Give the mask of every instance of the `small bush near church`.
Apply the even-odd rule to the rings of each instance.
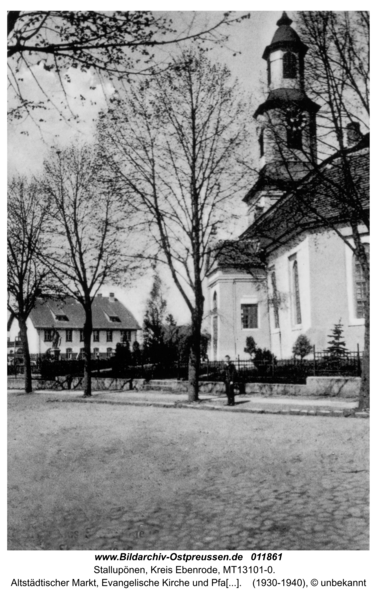
[[[303,361],[303,358],[312,352],[313,348],[307,336],[303,335],[299,335],[292,349],[292,352],[294,357],[299,356]]]
[[[262,349],[258,347],[253,337],[249,336],[246,340],[246,346],[244,351],[250,354],[250,356],[253,361],[254,365],[260,373],[266,372],[277,364],[277,358],[270,350],[266,349]]]

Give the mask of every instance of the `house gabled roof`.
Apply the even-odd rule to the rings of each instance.
[[[348,190],[344,170],[344,162],[340,152],[336,153],[298,183],[293,183],[291,190],[288,182],[285,182],[287,192],[282,188],[282,196],[241,235],[240,240],[248,239],[259,240],[261,247],[267,253],[304,231],[320,226],[349,224],[351,215],[358,222],[366,221],[369,211],[369,135],[366,135],[356,146],[346,150],[346,158],[350,173],[350,179],[355,185],[355,196]]]
[[[35,328],[78,329],[82,329],[85,321],[85,315],[83,307],[75,298],[68,297],[63,300],[46,299],[38,299],[36,305],[31,312],[30,317]],[[140,326],[132,314],[120,301],[115,298],[96,296],[93,301],[92,306],[93,329],[106,329],[119,330],[128,329],[139,330]]]

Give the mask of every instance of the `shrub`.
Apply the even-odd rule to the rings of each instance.
[[[309,339],[304,335],[299,335],[292,349],[292,352],[294,357],[299,356],[303,361],[303,358],[312,352],[313,348],[311,344]]]

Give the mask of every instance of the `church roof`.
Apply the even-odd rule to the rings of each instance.
[[[76,329],[82,329],[85,321],[85,313],[83,307],[75,298],[68,297],[63,300],[47,299],[38,299],[35,306],[31,312],[30,317],[33,325],[37,328]],[[109,297],[96,296],[93,300],[92,307],[93,329],[111,329],[116,330],[131,329],[136,330],[141,328],[130,311],[120,302],[114,297]]]
[[[290,185],[291,189],[287,189],[289,182],[275,181],[270,180],[270,184],[283,191],[282,195],[278,201],[264,213],[242,235],[240,240],[253,239],[258,239],[262,247],[267,253],[304,231],[312,229],[337,224],[348,224],[352,216],[360,223],[369,217],[369,135],[366,135],[356,147],[346,150],[346,161],[341,156],[339,152],[322,163],[317,170],[308,175],[298,184]],[[345,182],[344,167],[346,163],[349,167],[351,185]]]
[[[271,52],[280,48],[295,50],[305,55],[308,49],[308,47],[301,41],[299,36],[295,30],[291,26],[292,20],[287,16],[286,12],[283,12],[282,17],[277,22],[278,28],[274,35],[270,45],[266,47],[263,54],[263,57],[266,61]]]
[[[226,240],[219,243],[216,247],[212,249],[210,259],[213,266],[208,270],[212,271],[218,268],[222,270],[230,269],[233,270],[250,271],[254,269],[265,269],[265,262],[264,251],[260,249],[259,244],[252,248],[249,240],[237,239],[239,240]]]
[[[269,93],[266,101],[260,105],[254,114],[254,118],[263,113],[271,109],[278,108],[285,108],[293,105],[301,110],[305,110],[309,112],[316,112],[319,110],[320,106],[314,102],[307,96],[305,91],[299,89],[285,88],[278,88],[280,89],[271,90]]]

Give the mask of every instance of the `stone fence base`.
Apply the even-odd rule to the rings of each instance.
[[[249,395],[276,396],[323,396],[349,398],[356,398],[360,392],[361,377],[308,377],[306,384],[280,384],[258,383],[248,383],[241,387],[236,386],[236,392]],[[119,391],[132,389],[141,390],[171,391],[177,393],[184,393],[188,391],[188,382],[176,380],[152,380],[148,382],[143,379],[126,379],[98,378],[92,377],[92,391]],[[41,389],[62,390],[81,390],[83,378],[61,376],[52,381],[33,379],[33,390]],[[200,393],[219,394],[225,394],[225,384],[221,382],[199,382]],[[8,377],[8,389],[23,389],[25,379]]]

